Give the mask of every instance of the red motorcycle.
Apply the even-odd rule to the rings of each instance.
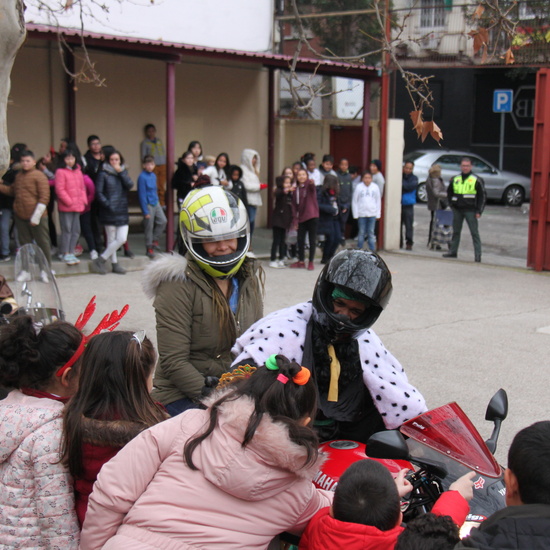
[[[320,449],[329,456],[314,480],[316,487],[334,491],[341,475],[355,461],[368,458],[382,462],[395,476],[403,467],[412,471],[407,477],[413,487],[411,493],[401,502],[405,523],[422,513],[429,512],[440,494],[449,488],[450,484],[463,475],[473,470],[479,474],[474,479],[474,497],[470,503],[470,512],[461,531],[461,536],[466,536],[470,530],[495,512],[505,507],[505,488],[502,468],[494,458],[501,422],[507,417],[508,405],[506,392],[501,388],[492,398],[487,409],[485,419],[494,422],[493,434],[486,442],[460,407],[454,402],[424,413],[404,423],[399,429],[376,433],[364,444],[347,440],[335,440],[324,443]]]

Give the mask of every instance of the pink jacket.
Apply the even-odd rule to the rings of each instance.
[[[85,173],[83,176],[87,199],[87,204],[83,212],[87,212],[91,210],[92,204],[95,198],[95,185],[90,177]]]
[[[203,430],[209,419],[209,411],[193,409],[148,429],[124,447],[111,461],[104,465],[94,486],[82,532],[81,550],[104,549],[131,550],[161,548],[168,550],[211,549],[265,549],[276,535],[285,531],[301,534],[312,515],[332,502],[332,493],[316,489],[311,482],[322,460],[306,468],[302,468],[306,456],[305,449],[290,441],[287,428],[265,415],[251,443],[243,450],[241,444],[248,419],[254,408],[250,398],[242,397],[235,401],[228,401],[221,406],[218,427],[195,451],[193,459],[198,471],[191,470],[183,461],[183,446],[191,435]]]
[[[57,197],[59,211],[64,212],[73,212],[82,213],[87,205],[88,201],[83,175],[79,166],[75,165],[74,169],[64,168],[59,168],[55,174],[55,189]]]
[[[74,507],[74,497],[72,481],[66,467],[60,464],[60,443],[62,432],[63,403],[50,399],[27,396],[13,389],[4,400],[0,401],[0,548],[19,548],[23,549],[56,548],[67,550],[77,550],[79,540],[79,527]]]

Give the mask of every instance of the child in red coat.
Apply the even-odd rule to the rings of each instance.
[[[79,523],[83,524],[88,505],[88,498],[102,466],[117,454],[127,443],[144,430],[166,419],[168,415],[152,399],[149,394],[152,387],[152,377],[157,358],[153,345],[143,332],[134,334],[126,331],[114,331],[99,334],[91,338],[82,356],[78,391],[67,405],[64,417],[64,461],[74,479],[75,505]]]
[[[300,550],[342,550],[390,550],[394,548],[398,537],[405,529],[402,525],[402,514],[400,508],[400,497],[410,492],[410,485],[404,478],[406,470],[402,470],[394,482],[389,470],[380,463],[373,460],[362,460],[355,463],[344,472],[337,485],[332,506],[320,510],[310,521],[300,541]],[[452,484],[447,492],[442,495],[432,509],[433,514],[451,516],[454,522],[459,525],[463,523],[469,511],[468,501],[473,497],[472,480],[475,472],[470,472]]]

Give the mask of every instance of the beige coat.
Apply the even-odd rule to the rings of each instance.
[[[238,307],[236,316],[229,314],[229,322],[233,323],[232,330],[221,333],[219,319],[213,306],[213,293],[218,291],[209,284],[209,278],[193,260],[179,255],[163,255],[160,259],[151,263],[144,272],[143,285],[146,295],[154,300],[153,305],[155,309],[159,358],[154,380],[153,398],[166,405],[182,398],[195,398],[199,396],[206,376],[219,376],[228,370],[232,361],[231,348],[236,338],[263,315],[263,305],[259,282],[256,275],[257,266],[254,260],[246,259],[239,272],[240,282]],[[251,274],[243,277],[244,272]]]

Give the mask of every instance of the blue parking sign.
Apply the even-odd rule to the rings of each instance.
[[[508,113],[512,112],[513,100],[513,90],[507,89],[502,89],[498,90],[494,90],[493,103],[493,113]]]

